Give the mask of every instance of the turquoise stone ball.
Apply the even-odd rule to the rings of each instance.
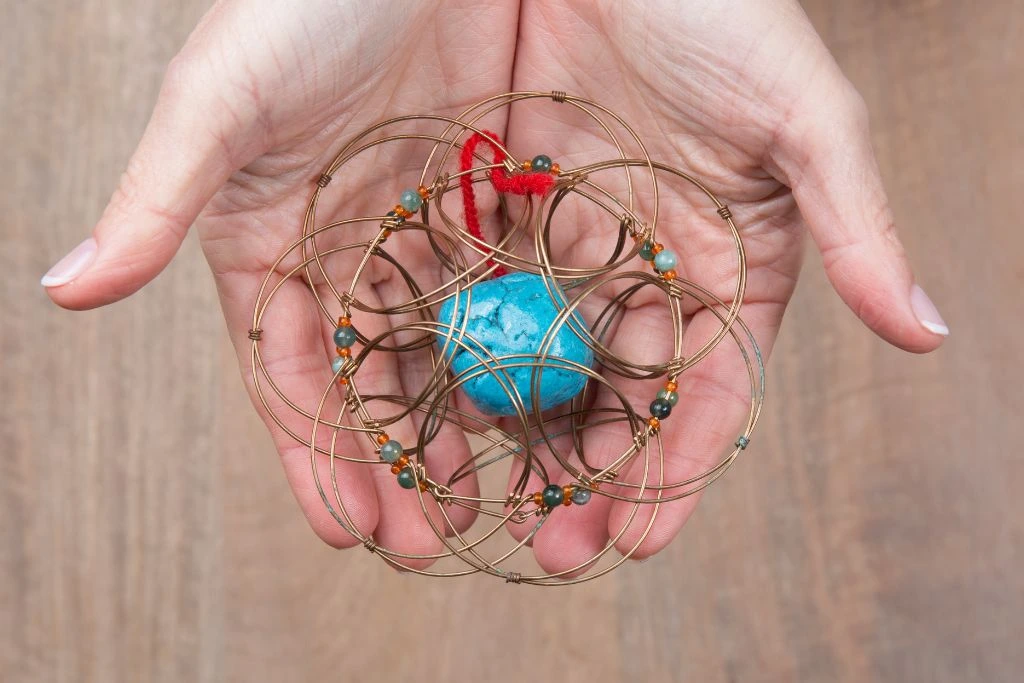
[[[447,328],[437,334],[438,342],[451,360],[451,369],[456,376],[468,371],[473,373],[485,367],[503,369],[505,374],[486,371],[463,383],[461,388],[479,410],[490,415],[515,415],[514,403],[498,378],[515,386],[527,412],[532,411],[533,372],[539,373],[540,408],[546,410],[570,400],[584,388],[587,378],[585,374],[558,360],[567,360],[589,368],[593,362],[593,352],[565,321],[560,324],[549,347],[544,367],[514,366],[538,358],[547,334],[560,312],[546,286],[543,276],[526,273],[515,273],[473,285],[470,295],[463,293],[458,296],[458,311],[455,297],[446,301],[439,311],[438,322],[452,329],[452,342],[447,341]],[[485,350],[495,357],[493,361],[483,362],[456,342],[465,323],[464,344],[473,350]],[[586,329],[584,321],[575,313],[571,316],[578,329]]]

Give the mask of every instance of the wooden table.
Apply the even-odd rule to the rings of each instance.
[[[342,555],[318,543],[293,504],[272,449],[243,392],[208,272],[193,235],[167,272],[128,303],[76,315],[49,306],[37,277],[95,221],[148,116],[166,62],[202,12],[203,2],[56,1],[7,3],[0,66],[0,209],[3,243],[0,253],[0,679],[7,681],[93,681],[532,680],[553,669],[567,681],[1011,681],[1024,672],[1024,498],[1024,418],[1021,194],[1024,189],[1024,3],[1017,1],[808,2],[810,16],[870,105],[879,157],[902,235],[920,276],[954,331],[942,351],[927,357],[906,356],[869,335],[826,285],[817,256],[811,255],[770,366],[770,396],[754,449],[711,492],[677,542],[659,557],[595,583],[563,590],[533,590],[488,580],[428,581],[394,575],[363,551]]]

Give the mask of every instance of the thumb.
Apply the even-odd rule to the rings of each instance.
[[[193,72],[186,76],[178,60],[168,70],[156,106],[141,141],[133,154],[116,190],[90,237],[76,247],[47,272],[40,282],[54,302],[66,308],[85,309],[108,304],[130,295],[154,278],[172,259],[197,215],[234,170],[224,136],[217,137],[210,130],[218,123],[205,113],[200,93],[210,89]]]
[[[840,297],[868,327],[888,342],[911,352],[928,352],[938,347],[949,331],[938,310],[915,280],[897,234],[870,140],[866,106],[858,94],[836,67],[831,88],[808,88],[813,104],[801,107],[780,139],[774,159],[792,187],[798,206],[822,255],[827,275]]]

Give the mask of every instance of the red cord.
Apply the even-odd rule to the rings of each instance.
[[[502,164],[507,157],[500,147],[502,143],[498,134],[488,131],[483,131],[470,136],[463,147],[460,159],[460,171],[469,171],[473,166],[473,157],[477,145],[482,142],[490,146],[494,150],[493,163],[500,166],[489,171],[492,184],[499,193],[509,193],[523,196],[530,194],[542,196],[551,188],[555,181],[554,175],[544,172],[529,172],[509,174]],[[480,224],[471,174],[460,175],[460,180],[467,231],[481,243],[485,243]],[[497,277],[507,274],[507,270],[499,265],[493,273]],[[490,256],[487,261],[488,267],[496,264]]]

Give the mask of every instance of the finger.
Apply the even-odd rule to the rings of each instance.
[[[242,374],[254,405],[269,430],[293,492],[312,529],[320,538],[333,547],[344,548],[358,544],[359,540],[340,525],[322,499],[317,480],[326,492],[331,505],[341,514],[330,480],[331,459],[323,455],[317,457],[317,479],[313,474],[308,443],[312,433],[312,421],[296,412],[273,391],[267,379],[261,376],[260,384],[269,409],[261,402],[255,388],[251,360],[252,343],[248,336],[253,306],[263,274],[227,274],[217,279],[218,290],[232,342],[238,355]],[[329,358],[321,338],[321,317],[305,286],[297,280],[290,280],[281,286],[263,317],[260,353],[267,372],[284,397],[308,412],[313,414],[333,381]],[[337,483],[347,514],[358,533],[364,537],[372,535],[378,523],[378,503],[366,464],[333,459]],[[357,441],[350,433],[340,429],[332,451],[338,455],[351,456],[358,454]],[[336,422],[342,410],[339,393],[329,390],[321,414],[322,419]],[[333,430],[321,426],[317,431],[317,446],[329,448]],[[272,418],[272,414],[282,421],[280,425]]]
[[[552,517],[534,540],[534,549],[539,563],[549,572],[564,572],[590,560],[607,547],[608,541],[622,533],[624,524],[613,525],[608,517],[615,502],[599,492],[594,494],[586,505],[553,511]],[[663,299],[628,309],[617,328],[609,331],[610,341],[606,341],[612,353],[632,362],[645,365],[662,363],[673,356],[673,346],[671,314]],[[602,469],[613,463],[632,447],[634,434],[627,421],[589,425],[583,436],[583,453],[590,467]],[[623,398],[606,387],[598,388],[594,408],[623,411],[623,400],[642,415],[659,388],[654,380],[637,380],[611,376],[610,380]],[[596,413],[589,423],[605,419],[608,414]],[[610,486],[609,491],[625,494],[629,492]],[[627,334],[618,334],[622,330],[628,330]],[[562,483],[570,483],[567,476]]]
[[[374,539],[383,549],[415,558],[395,557],[396,562],[412,569],[425,569],[436,561],[425,557],[442,552],[443,546],[436,532],[444,533],[445,522],[435,501],[428,493],[403,488],[386,463],[368,465],[380,508]],[[372,395],[408,396],[403,384],[397,354],[376,348],[363,358],[358,370],[352,378],[350,388],[358,389],[368,411],[375,419],[385,421],[400,411],[399,407],[385,400],[371,400]],[[392,328],[388,316],[360,312],[353,314],[352,325],[366,338],[373,339]],[[417,442],[416,424],[409,416],[384,426],[387,436],[411,450]],[[354,296],[372,308],[381,308],[382,301],[372,285],[358,285]],[[357,443],[365,459],[380,459],[375,450],[363,439]],[[393,337],[385,338],[385,344],[390,345],[395,341]],[[361,354],[360,348],[353,348],[353,354]]]
[[[779,138],[774,157],[789,184],[823,258],[828,277],[842,299],[868,327],[890,343],[913,352],[928,352],[938,347],[949,330],[933,303],[915,281],[898,236],[871,144],[866,109],[862,99],[836,68],[827,75],[828,83],[820,87],[806,87],[815,96],[799,106]]]
[[[678,378],[679,402],[662,424],[660,436],[664,451],[664,460],[659,459],[656,438],[650,442],[651,458],[646,478],[648,485],[657,484],[670,485],[706,472],[718,464],[731,449],[738,436],[750,409],[750,384],[746,365],[732,338],[727,336],[709,355]],[[610,511],[608,526],[613,535],[625,527],[625,531],[615,544],[622,554],[632,552],[632,559],[644,559],[662,550],[678,533],[694,510],[700,497],[699,493],[675,501],[654,505],[615,501]],[[742,315],[760,344],[763,356],[769,356],[786,304],[759,302],[743,306]],[[694,315],[684,335],[684,356],[697,350],[721,328],[721,321],[710,311],[703,309]],[[624,472],[623,481],[638,484],[644,481],[643,463],[639,458]],[[652,500],[659,498],[658,491],[646,490],[642,498]],[[652,396],[661,386],[648,382],[648,397]],[[622,489],[637,497],[638,489]],[[678,493],[679,489],[665,492],[666,496]]]
[[[169,70],[150,121],[114,193],[90,237],[65,256],[40,281],[56,304],[73,309],[85,309],[108,304],[130,295],[155,277],[172,259],[197,215],[232,173],[244,163],[245,148],[228,153],[235,138],[247,139],[239,121],[229,122],[204,103],[203,93],[213,94],[213,84],[204,83],[201,74],[178,59]]]

